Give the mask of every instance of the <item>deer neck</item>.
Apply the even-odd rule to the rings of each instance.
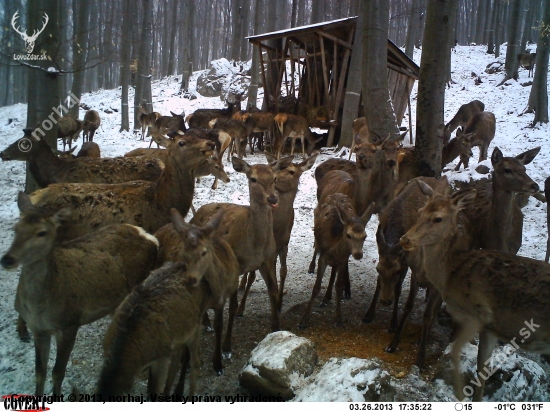
[[[375,164],[370,174],[367,186],[368,190],[364,209],[356,210],[357,214],[361,215],[366,209],[371,202],[376,202],[376,211],[379,211],[382,206],[384,199],[389,193],[393,192],[393,188],[395,184],[395,170],[388,170],[385,166],[385,162],[381,161],[375,162]]]
[[[293,204],[297,193],[297,189],[289,192],[279,192],[279,204],[277,208],[272,211],[273,217],[273,230],[276,243],[277,241],[277,246],[280,247],[279,243],[284,243],[289,241],[294,219],[294,211]]]
[[[458,144],[458,139],[454,138],[456,139],[451,139],[448,144],[443,146],[442,153],[442,167],[446,165],[457,158],[460,154],[460,148]]]
[[[153,186],[154,198],[160,209],[164,209],[168,217],[170,207],[176,208],[184,217],[189,210],[193,196],[195,183],[194,176],[195,167],[191,167],[185,162],[179,162],[170,152],[166,158],[165,168],[157,181]]]
[[[29,153],[29,170],[40,187],[45,187],[52,183],[52,179],[50,177],[56,177],[58,170],[62,164],[64,162],[56,156],[49,147],[45,146],[45,143],[37,143],[37,149]]]
[[[496,242],[492,247],[498,249],[496,250],[507,251],[505,246],[510,235],[513,224],[515,201],[515,192],[504,190],[497,180],[493,180],[493,195],[491,203],[491,226]]]
[[[269,239],[273,239],[273,212],[270,206],[253,202],[250,207],[250,215],[248,229],[248,236],[247,236],[249,244],[252,248],[256,248],[267,243]]]
[[[453,261],[456,257],[457,254],[461,252],[457,246],[457,232],[452,233],[440,242],[434,244],[426,245],[421,247],[419,253],[421,253],[422,267],[428,280],[442,293],[443,293],[448,278],[453,268]]]
[[[57,288],[55,284],[56,278],[56,273],[52,250],[50,253],[43,258],[28,265],[23,265],[18,285],[15,303],[15,308],[20,314],[24,313],[31,314],[33,319],[40,312],[28,308],[38,306],[52,299],[55,300],[55,292]],[[32,319],[28,316],[25,319],[29,324]]]
[[[355,176],[353,182],[353,196],[355,204],[354,205],[357,215],[360,215],[365,212],[368,206],[368,201],[367,197],[368,191],[370,187],[370,182],[371,174],[374,172],[370,169],[356,167],[356,171]]]

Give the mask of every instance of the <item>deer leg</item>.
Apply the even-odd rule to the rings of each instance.
[[[158,394],[162,393],[168,374],[170,366],[170,361],[171,357],[166,357],[157,360],[151,364],[150,369],[148,387],[148,395]]]
[[[254,149],[253,145],[254,147],[253,140],[253,134],[251,133],[248,137],[248,141],[250,149],[252,156],[254,153]]]
[[[322,307],[325,307],[332,298],[332,293],[335,281],[336,280],[337,268],[335,265],[334,267],[332,267],[331,273],[329,281],[325,295],[320,305],[318,306]]]
[[[166,382],[164,388],[164,394],[172,394],[172,387],[176,377],[177,373],[181,368],[181,361],[183,354],[183,348],[181,348],[173,351],[171,356],[170,365],[166,379]]]
[[[482,402],[483,395],[486,379],[491,375],[487,374],[486,378],[481,373],[483,369],[487,370],[486,365],[487,360],[491,357],[493,350],[497,340],[496,336],[488,331],[484,330],[480,332],[479,339],[478,353],[477,366],[477,375],[481,384],[482,385],[474,389],[473,401],[478,402]]]
[[[315,273],[315,262],[318,252],[318,250],[315,244],[314,245],[314,253],[308,269],[308,273],[311,274]],[[549,241],[550,243],[550,239],[549,237]]]
[[[299,323],[298,328],[303,329],[307,326],[311,312],[312,308],[313,302],[318,295],[320,291],[321,287],[322,279],[327,266],[327,264],[324,256],[321,254],[319,258],[317,273],[317,277],[312,291],[312,295],[306,306],[306,308]]]
[[[18,317],[17,329],[17,333],[20,340],[24,342],[30,342],[30,335],[28,331],[26,323],[20,315]]]
[[[291,137],[291,154],[292,156],[295,148],[295,146],[297,137]]]
[[[344,275],[343,279],[344,283],[344,299],[351,299],[351,291],[350,284],[349,269],[348,262],[346,262],[343,274]]]
[[[399,344],[402,333],[407,319],[411,312],[414,307],[414,303],[418,290],[418,284],[416,278],[413,273],[411,277],[411,281],[409,295],[407,299],[402,317],[395,334],[391,342],[385,349],[386,352],[391,353],[395,352]]]
[[[280,282],[278,304],[279,302],[278,310],[281,311],[283,298],[285,281],[287,276],[287,262],[286,262],[288,251],[288,246],[283,246],[279,254],[280,264]]]
[[[244,312],[246,302],[248,294],[252,285],[256,278],[256,273],[254,272],[249,272],[248,274],[246,286],[244,293],[241,299],[241,301],[238,307],[236,314],[237,317],[242,317]]]
[[[232,349],[231,345],[232,337],[232,332],[234,320],[236,314],[238,301],[237,293],[236,291],[229,297],[229,310],[228,323],[227,327],[226,336],[222,348],[222,354],[223,358],[227,359],[231,359]]]
[[[215,177],[213,184],[211,188],[211,189],[216,190],[218,187],[218,178]]]
[[[267,286],[270,301],[271,311],[271,328],[273,332],[280,330],[279,322],[278,303],[278,291],[276,275],[276,256],[275,256],[269,260],[271,261],[264,262],[260,267],[260,272]]]
[[[376,313],[376,307],[379,297],[381,286],[380,280],[380,276],[378,276],[377,281],[375,292],[371,303],[367,311],[361,320],[365,323],[370,323],[374,320]]]
[[[305,153],[305,144],[304,135],[302,134],[300,138],[302,147],[302,157],[305,159],[306,158]]]
[[[394,291],[394,299],[391,322],[390,320],[389,332],[394,332],[397,326],[398,322],[398,311],[399,301],[402,289],[402,284],[404,280],[408,270],[408,266],[406,265],[400,270],[402,270],[399,275],[399,279],[395,286]]]
[[[212,362],[215,373],[219,376],[223,374],[222,355],[221,343],[222,339],[223,327],[223,304],[222,307],[215,310],[214,328],[215,334],[215,345]]]
[[[479,162],[486,160],[487,158],[488,144],[484,143],[480,146],[480,155]]]
[[[245,273],[241,278],[238,288],[238,290],[244,291],[247,283],[247,273]]]
[[[200,341],[200,328],[197,328],[195,332],[192,341],[188,344],[189,349],[190,359],[190,378],[189,395],[194,397],[196,390],[196,383],[198,378],[200,367],[199,349]]]
[[[78,326],[65,329],[62,330],[60,335],[56,335],[57,351],[56,361],[54,366],[52,375],[53,385],[53,394],[60,395],[62,383],[65,376],[67,364],[74,346],[78,330]]]
[[[45,332],[33,331],[36,361],[35,366],[35,377],[36,381],[35,396],[41,396],[45,394],[44,390],[47,373],[47,365],[50,351],[51,337],[49,333]]]
[[[451,351],[451,357],[453,365],[453,383],[455,396],[459,401],[463,399],[464,395],[463,390],[464,388],[463,379],[460,366],[460,356],[463,346],[473,338],[480,331],[482,326],[480,322],[473,318],[469,318],[466,322],[460,323],[456,338]]]
[[[426,345],[433,321],[437,312],[441,306],[442,300],[440,293],[432,286],[428,286],[428,290],[430,290],[428,302],[424,311],[423,318],[423,325],[421,337],[417,354],[416,364],[419,368],[423,367],[425,359]]]
[[[151,148],[153,141],[153,139],[152,136],[149,144],[149,148]]]
[[[185,376],[189,367],[190,359],[190,353],[189,348],[186,344],[183,349],[181,360],[181,370],[179,379],[175,389],[174,394],[181,396],[183,395],[185,382]]]
[[[342,268],[342,264],[338,264],[336,272],[336,302],[335,317],[336,325],[340,327],[342,326],[342,321],[341,306],[343,286],[345,278],[345,269]]]

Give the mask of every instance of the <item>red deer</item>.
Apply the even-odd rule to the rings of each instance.
[[[252,137],[254,133],[273,133],[274,117],[272,113],[266,112],[253,112],[251,113],[245,113],[242,117],[242,121],[246,128],[246,131],[252,155],[254,153],[253,146]]]
[[[18,199],[18,206],[21,212],[21,219],[15,226],[15,237],[11,247],[0,261],[3,268],[12,269],[22,266],[14,307],[20,315],[20,325],[24,320],[33,334],[36,354],[36,395],[43,395],[47,372],[51,335],[55,333],[57,344],[57,355],[53,372],[53,393],[59,395],[67,366],[79,327],[97,320],[112,312],[135,285],[144,280],[154,266],[159,242],[140,228],[132,225],[113,225],[69,242],[60,243],[56,232],[58,227],[67,221],[71,211],[65,208],[53,213],[48,213],[35,207],[24,193],[20,192]]]
[[[276,246],[273,231],[273,215],[272,210],[278,207],[279,200],[275,188],[275,173],[279,170],[286,168],[291,163],[292,158],[281,159],[273,165],[251,165],[233,156],[232,161],[235,171],[246,174],[249,183],[250,201],[250,206],[244,206],[226,203],[214,203],[203,206],[199,209],[191,221],[194,225],[202,225],[221,209],[225,210],[224,217],[216,233],[230,244],[239,262],[241,275],[259,269],[267,286],[271,307],[271,331],[279,330],[278,301],[278,292],[276,274]]]
[[[286,113],[279,113],[274,117],[274,121],[278,129],[280,134],[275,136],[274,148],[274,152],[279,159],[280,157],[285,145],[287,139],[290,137],[291,141],[291,155],[293,154],[295,146],[296,139],[300,137],[302,149],[302,154],[305,158],[305,145],[304,138],[308,143],[307,152],[308,156],[311,156],[316,143],[314,138],[312,136],[307,121],[304,117]]]
[[[341,324],[342,320],[340,304],[345,273],[348,269],[348,262],[350,255],[357,260],[361,259],[363,255],[362,249],[366,236],[365,227],[374,211],[374,204],[370,205],[362,215],[357,215],[351,199],[343,193],[335,193],[325,198],[323,203],[319,202],[314,213],[314,231],[316,247],[320,253],[318,264],[317,275],[311,297],[301,318],[299,325],[300,330],[305,328],[308,324],[313,302],[320,292],[322,279],[327,265],[331,265],[333,274],[330,276],[336,278],[336,324]]]
[[[490,112],[481,112],[473,116],[472,116],[464,128],[463,133],[467,134],[475,132],[476,133],[471,146],[480,146],[480,153],[479,162],[487,159],[488,148],[495,135],[496,121],[494,114]],[[466,169],[470,160],[467,156],[461,155],[461,161],[457,167],[462,163]]]
[[[348,159],[351,159],[351,156],[355,151],[357,145],[372,144],[379,144],[382,140],[377,136],[373,136],[370,132],[367,124],[366,117],[361,117],[353,120],[352,131],[353,137],[349,157]]]
[[[517,59],[518,59],[520,65],[524,68],[528,70],[528,77],[533,77],[533,72],[536,59],[536,53],[535,53],[525,52],[527,53],[522,53],[517,55]]]
[[[77,155],[72,154],[76,150],[77,146],[73,147],[74,148],[64,152],[55,149],[51,151],[57,154],[60,159],[65,159],[65,160],[69,159],[82,158],[94,158],[98,159],[101,158],[101,153],[100,148],[98,144],[94,142],[84,142],[82,146]]]
[[[236,151],[237,153],[237,157],[242,158],[245,154],[245,150],[247,138],[247,134],[246,128],[242,122],[231,118],[215,118],[209,122],[209,127],[212,129],[221,129],[231,137],[231,148],[228,154],[228,161],[231,154]]]
[[[69,149],[72,147],[72,142],[77,140],[80,133],[82,129],[82,121],[74,118],[71,116],[67,115],[62,117],[58,121],[58,127],[57,138],[62,139],[63,145],[63,151],[68,143]]]
[[[85,114],[82,126],[83,134],[83,143],[88,141],[93,143],[93,138],[97,129],[98,129],[101,123],[101,120],[98,112],[94,110],[88,110]]]
[[[168,134],[172,137],[176,135],[183,135],[187,129],[184,118],[184,114],[180,115],[170,112],[172,116],[161,116],[156,119],[154,125],[152,132],[152,138],[149,145],[149,149],[151,146],[153,141],[157,142],[157,146],[159,146],[158,137],[163,135]]]
[[[459,127],[463,127],[467,124],[471,117],[479,113],[484,111],[485,104],[478,100],[474,100],[470,102],[461,106],[451,121],[445,125],[444,132],[444,139],[443,143],[446,144],[450,140],[452,132]]]
[[[194,171],[207,161],[214,148],[212,142],[190,136],[181,136],[174,139],[168,149],[169,153],[165,164],[165,168],[158,179],[154,182],[136,181],[111,185],[101,184],[56,184],[35,192],[30,197],[35,206],[53,209],[69,206],[73,207],[73,216],[68,224],[59,228],[60,239],[73,239],[94,231],[101,227],[116,223],[126,223],[138,225],[153,233],[168,222],[170,218],[170,208],[175,207],[182,215],[186,215],[191,205],[195,185]]]
[[[236,101],[232,102],[226,101],[228,107],[223,109],[198,109],[193,113],[186,117],[186,121],[190,128],[199,128],[208,129],[210,121],[216,118],[231,118],[233,114],[241,110],[240,107],[242,95],[236,95]]]
[[[36,140],[30,135],[30,129],[25,129],[25,136],[9,146],[0,154],[0,158],[5,161],[12,160],[29,160],[29,169],[38,185],[43,188],[55,183],[118,183],[136,180],[148,180],[152,181],[158,179],[162,172],[162,168],[158,161],[149,159],[116,158],[112,159],[104,158],[100,159],[94,158],[62,159],[55,155],[44,139]],[[25,152],[21,151],[19,144],[26,139],[31,143],[30,151]]]
[[[504,157],[499,149],[495,148],[491,157],[491,161],[494,168],[492,175],[492,197],[485,191],[479,192],[473,207],[464,211],[470,220],[478,246],[484,249],[491,249],[516,254],[520,248],[522,243],[523,215],[520,208],[516,202],[516,194],[520,193],[533,194],[539,191],[539,186],[526,173],[525,165],[529,164],[540,151],[540,146],[527,151],[515,157]]]
[[[214,326],[216,342],[213,358],[213,366],[217,374],[223,374],[222,361],[222,343],[223,310],[227,299],[231,297],[228,326],[224,348],[231,349],[231,338],[233,321],[237,307],[237,293],[238,280],[240,273],[237,258],[229,244],[215,233],[222,219],[223,210],[211,218],[202,228],[186,223],[178,212],[174,208],[172,212],[172,222],[158,230],[155,235],[159,240],[160,245],[157,266],[168,262],[184,262],[187,266],[187,278],[198,284],[202,278],[208,281],[213,297],[210,307],[216,311]]]
[[[458,191],[451,196],[442,196],[423,185],[424,194],[432,195],[431,201],[421,209],[417,222],[401,239],[400,244],[406,251],[420,250],[422,258],[422,267],[428,279],[439,291],[450,315],[459,326],[451,352],[453,367],[455,397],[459,399],[472,395],[464,389],[460,364],[460,354],[464,345],[479,333],[478,368],[477,372],[480,385],[474,389],[473,401],[483,400],[485,380],[480,374],[490,358],[497,339],[506,342],[514,342],[515,346],[528,351],[550,354],[550,313],[548,309],[550,305],[550,265],[530,258],[516,256],[500,251],[478,249],[469,251],[461,249],[455,241],[460,229],[457,219],[458,212],[470,206],[475,199],[476,191],[471,189]],[[522,334],[527,321],[536,323],[536,333]],[[518,331],[525,339],[517,340]]]
[[[275,174],[276,178],[275,188],[279,195],[279,206],[273,210],[273,229],[277,255],[279,256],[280,264],[279,305],[279,310],[281,310],[284,291],[284,285],[288,271],[286,262],[288,251],[288,246],[294,222],[294,202],[298,189],[300,177],[306,171],[311,169],[317,158],[318,154],[315,154],[298,164],[291,163],[290,165],[283,169],[278,170]],[[242,278],[241,285],[245,290],[237,311],[237,316],[242,316],[245,308],[245,305],[249,290],[256,277],[255,272],[251,272]],[[276,159],[271,156],[266,154],[269,164],[276,164]]]
[[[144,140],[145,134],[145,129],[155,128],[155,121],[163,115],[157,112],[150,112],[150,114],[142,104],[139,110],[138,118],[141,126],[141,136],[140,140]]]

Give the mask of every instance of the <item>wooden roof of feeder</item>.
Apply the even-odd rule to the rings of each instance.
[[[289,96],[299,99],[309,107],[325,107],[329,118],[324,122],[318,122],[320,127],[324,126],[333,129],[340,124],[341,109],[347,81],[347,74],[353,48],[353,41],[357,17],[351,17],[319,23],[247,37],[248,40],[262,51],[267,53],[267,60],[276,64],[278,76],[276,85],[266,77],[264,55],[260,52],[262,79],[267,95],[273,97],[273,101]],[[388,83],[398,123],[400,124],[408,104],[414,81],[419,79],[419,67],[402,51],[388,39]],[[290,61],[290,76],[280,63]],[[295,72],[300,81],[295,84]]]

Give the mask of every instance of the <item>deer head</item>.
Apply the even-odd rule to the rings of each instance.
[[[19,13],[17,10],[16,13],[13,15],[11,23],[13,28],[22,38],[24,40],[27,53],[31,54],[35,46],[35,42],[38,36],[45,28],[49,20],[48,14],[44,13],[44,20],[42,28],[39,30],[34,30],[32,36],[27,36],[26,29],[23,33],[16,25],[16,21],[19,17]]]

